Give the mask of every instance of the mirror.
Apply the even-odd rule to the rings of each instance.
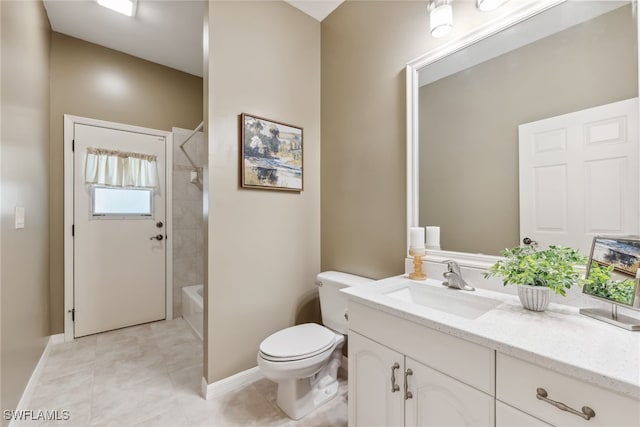
[[[519,161],[519,126],[638,97],[638,64],[637,23],[632,2],[593,1],[587,2],[568,1],[542,11],[525,11],[500,28],[494,26],[410,63],[407,68],[409,129],[414,129],[409,136],[408,189],[408,226],[440,226],[441,249],[449,251],[496,255],[504,248],[519,245],[523,236],[520,219],[522,199],[535,196],[521,188]],[[638,182],[637,100],[632,122],[624,130],[635,170],[619,180],[626,187],[599,193],[600,203],[591,201],[595,211],[585,213],[587,201],[573,199],[569,202],[556,192],[557,185],[553,173],[545,178],[549,189],[535,195],[538,206],[523,212],[541,216],[540,206],[559,206],[564,202],[565,223],[574,224],[582,217],[615,213],[616,194],[634,195],[628,204],[617,208],[629,214],[632,230],[620,229],[621,234],[638,234],[638,210],[627,212],[627,206],[638,207]],[[552,224],[548,228],[549,243],[578,247],[588,256],[592,237],[597,234],[617,234],[618,230],[602,219],[600,225],[580,230],[579,245],[560,239],[561,231]],[[495,34],[485,37],[492,29]]]
[[[593,239],[593,243],[586,276],[588,282],[583,288],[584,293],[594,297],[625,306],[640,309],[640,298],[638,286],[638,275],[640,264],[640,238],[625,238],[601,236]]]

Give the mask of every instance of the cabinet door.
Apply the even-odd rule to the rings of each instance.
[[[404,404],[402,392],[402,378],[404,366],[404,356],[388,348],[355,333],[350,331],[348,337],[349,341],[348,368],[349,372],[348,391],[349,423],[349,427],[370,427],[379,426],[392,427],[404,425]],[[394,390],[393,384],[397,385]]]
[[[412,395],[405,400],[405,423],[406,427],[429,426],[439,427],[460,426],[470,427],[474,426],[483,427],[494,425],[494,401],[493,397],[415,361],[407,356],[406,361],[406,369],[412,373],[406,376],[407,391]]]
[[[550,425],[519,410],[518,410],[499,401],[496,401],[496,427],[550,427]]]

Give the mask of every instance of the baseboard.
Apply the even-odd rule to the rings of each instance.
[[[33,393],[41,375],[49,355],[51,347],[56,344],[64,342],[64,334],[59,334],[50,336],[39,360],[33,372],[18,403],[16,410],[18,412],[30,409],[26,406],[30,403]],[[13,420],[9,423],[9,427],[17,425],[17,423]]]
[[[214,396],[224,394],[245,385],[258,380],[263,377],[258,367],[257,366],[210,384],[207,383],[204,377],[202,380],[201,391],[204,399],[209,400]]]
[[[50,338],[50,343],[51,345],[55,345],[60,344],[65,342],[65,337],[64,333],[59,334],[53,335]]]

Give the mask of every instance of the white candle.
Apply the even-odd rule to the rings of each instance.
[[[440,249],[440,226],[426,226],[426,247],[429,249]]]
[[[415,250],[425,250],[425,229],[421,227],[412,227],[410,230],[410,249]]]

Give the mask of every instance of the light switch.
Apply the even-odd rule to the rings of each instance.
[[[15,210],[15,228],[18,229],[23,229],[25,226],[25,208],[23,207],[16,207]]]

